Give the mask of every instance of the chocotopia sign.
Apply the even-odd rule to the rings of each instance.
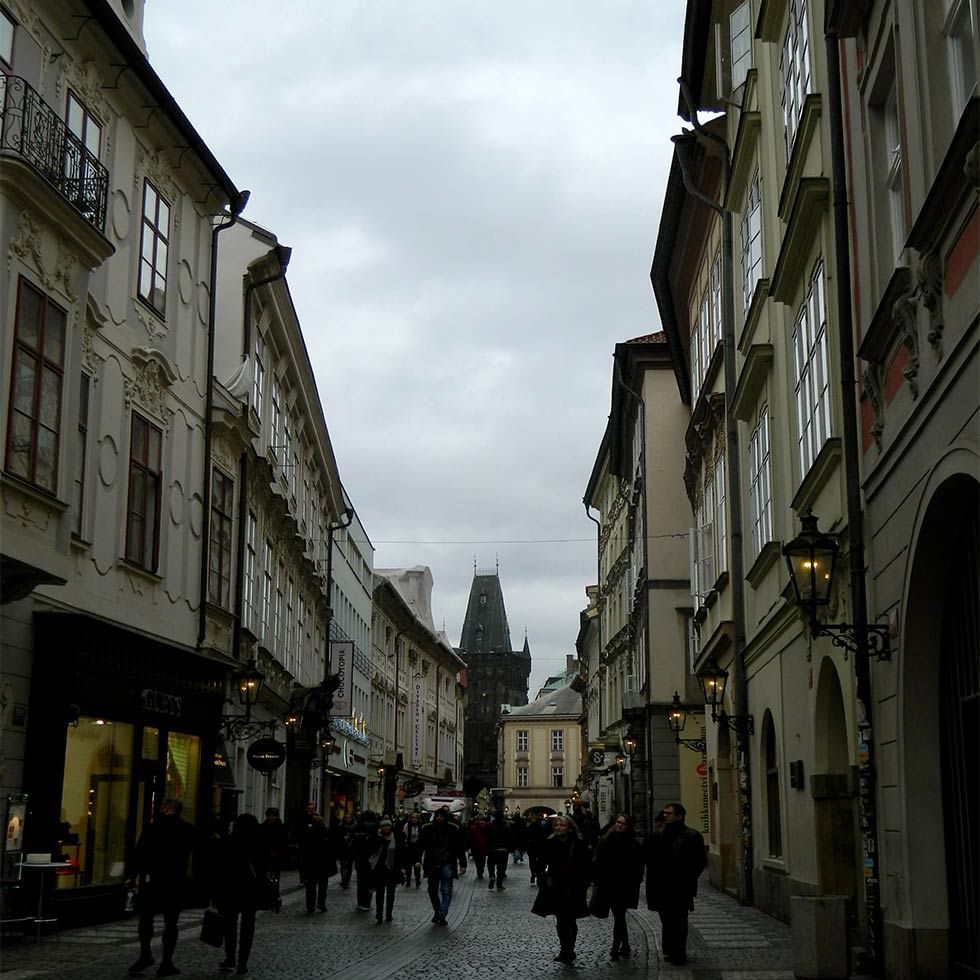
[[[247,750],[247,760],[250,765],[259,772],[267,774],[277,770],[286,760],[286,746],[282,743],[273,738],[261,738],[252,743]]]

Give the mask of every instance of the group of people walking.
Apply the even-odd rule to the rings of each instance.
[[[510,820],[499,810],[488,819],[476,818],[463,830],[444,806],[425,824],[415,812],[397,824],[390,818],[366,811],[356,820],[348,815],[329,828],[312,802],[297,829],[296,840],[307,915],[326,912],[327,881],[339,873],[341,889],[348,889],[356,875],[356,908],[365,912],[374,907],[376,924],[392,923],[398,887],[419,887],[425,877],[434,926],[446,926],[456,879],[467,869],[467,852],[481,881],[486,873],[489,890],[504,891],[508,861],[522,862],[527,852],[531,883],[538,887],[531,911],[540,916],[555,916],[559,950],[555,961],[574,962],[579,919],[589,915],[613,919],[611,958],[628,957],[631,951],[625,912],[638,907],[641,881],[646,871],[646,905],[661,915],[664,957],[677,965],[686,962],[687,921],[706,859],[703,836],[686,826],[684,807],[675,802],[658,814],[657,828],[640,843],[626,814],[618,814],[600,834],[586,809],[532,821]],[[224,954],[220,969],[245,974],[253,942],[257,909],[280,910],[279,877],[289,858],[289,837],[276,809],[270,807],[262,824],[251,814],[239,814],[229,834],[215,838],[203,856],[210,897],[223,926]],[[174,963],[179,913],[187,898],[187,870],[197,840],[193,827],[181,818],[181,802],[168,799],[137,845],[133,873],[139,877],[139,957],[129,969],[136,976],[155,963],[151,950],[155,917],[163,916],[162,960],[156,975],[169,977],[180,972]]]

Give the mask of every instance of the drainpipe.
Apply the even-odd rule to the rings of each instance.
[[[206,361],[206,384],[204,426],[204,456],[202,538],[200,569],[199,618],[198,648],[203,647],[206,635],[206,613],[208,586],[210,521],[212,472],[211,457],[213,436],[214,374],[214,353],[215,349],[217,264],[218,235],[235,223],[247,204],[251,192],[244,190],[230,204],[230,211],[221,216],[228,219],[212,227],[210,259],[207,356]]]
[[[860,476],[852,306],[846,166],[845,160],[839,37],[829,29],[825,34],[828,75],[828,105],[831,147],[837,312],[840,326],[841,376],[844,460],[849,548],[849,575],[856,646],[855,664],[859,740],[865,760],[859,766],[862,841],[863,847],[867,947],[873,975],[882,976],[881,917],[876,782],[873,731],[873,703],[867,629],[868,619],[865,573],[864,528]]]
[[[238,521],[235,626],[233,641],[233,655],[236,660],[241,660],[241,633],[244,617],[244,573],[245,531],[247,516],[247,497],[245,492],[248,472],[248,451],[241,454],[239,470]],[[277,244],[274,249],[279,265],[279,271],[256,281],[250,281],[245,285],[243,300],[243,359],[248,359],[251,351],[251,297],[256,288],[285,277],[291,253],[291,249]],[[247,418],[249,407],[247,401],[242,408],[242,415]]]
[[[747,682],[744,659],[746,636],[745,624],[740,461],[738,430],[732,407],[736,387],[735,352],[732,215],[730,211],[695,188],[688,170],[686,154],[689,143],[697,138],[689,132],[674,139],[686,191],[718,214],[722,225],[723,361],[724,365],[726,456],[729,481],[727,496],[730,516],[731,573],[734,643],[733,663],[736,710],[739,715],[748,715]],[[748,731],[741,725],[736,731],[736,737],[741,823],[741,851],[739,897],[741,904],[753,904],[753,863],[750,750]],[[700,123],[687,81],[682,77],[678,81],[693,126],[698,135],[719,145],[722,166],[722,201],[727,191],[730,177],[730,152],[726,141],[720,136],[705,129]]]

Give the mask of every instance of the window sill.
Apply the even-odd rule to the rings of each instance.
[[[792,509],[799,515],[813,505],[830,476],[837,468],[842,458],[842,446],[841,439],[837,437],[830,437],[825,442],[801,482],[791,502]]]
[[[3,483],[11,486],[49,509],[61,512],[68,512],[69,504],[59,498],[54,494],[14,474],[4,471],[2,477]]]
[[[92,544],[91,541],[79,535],[72,533],[70,540],[70,544],[73,551],[82,552],[89,550]]]
[[[787,871],[786,863],[784,859],[780,857],[769,856],[761,858],[761,864],[764,869],[784,875],[788,872]]]
[[[754,589],[758,589],[766,574],[773,565],[777,563],[782,551],[781,541],[771,540],[765,544],[745,574],[745,578]]]
[[[154,317],[159,324],[162,331],[166,329],[166,319],[165,314],[157,309],[143,296],[137,294],[135,298],[141,308]]]
[[[703,607],[704,610],[710,610],[717,602],[719,595],[718,590],[714,587],[708,591],[704,598]]]
[[[148,581],[157,584],[162,583],[164,579],[162,575],[137,564],[126,558],[120,558],[120,566],[127,571],[144,578]]]

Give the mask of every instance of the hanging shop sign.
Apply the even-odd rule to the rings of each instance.
[[[255,741],[248,747],[246,755],[248,763],[259,772],[266,774],[273,772],[285,762],[286,756],[286,746],[282,743],[273,738],[263,738]]]
[[[353,641],[330,641],[330,660],[332,672],[339,678],[339,685],[332,697],[332,712],[337,718],[351,715],[353,710],[352,703],[352,678],[354,645]]]
[[[182,697],[151,689],[142,689],[140,697],[141,706],[144,710],[167,715],[178,718],[183,714]]]

